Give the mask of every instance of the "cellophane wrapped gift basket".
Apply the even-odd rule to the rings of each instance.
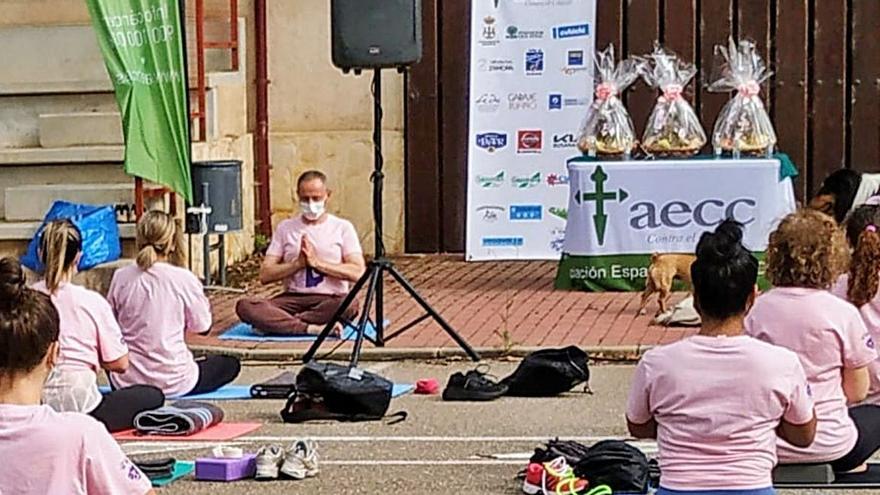
[[[647,122],[642,141],[642,148],[650,155],[665,157],[684,157],[696,154],[705,145],[707,138],[699,119],[689,102],[684,97],[683,90],[698,71],[694,65],[683,60],[679,56],[655,43],[653,52],[645,57],[641,67],[642,77],[648,85],[659,90],[660,94]]]
[[[584,153],[591,156],[628,158],[638,143],[631,117],[618,96],[639,77],[640,61],[632,58],[616,62],[614,45],[610,45],[604,50],[595,53],[596,78],[595,97],[592,104],[589,108],[580,129],[577,147]]]
[[[735,92],[734,96],[724,107],[715,122],[712,138],[715,155],[728,154],[738,156],[742,153],[753,155],[771,155],[775,149],[777,138],[774,128],[763,102],[759,96],[762,83],[772,75],[757,51],[755,43],[745,40],[736,41],[730,37],[727,46],[719,45],[715,47],[715,61],[709,91],[718,92]]]

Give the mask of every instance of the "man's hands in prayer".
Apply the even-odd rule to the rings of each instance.
[[[361,252],[351,256],[344,256],[342,263],[334,263],[323,260],[318,256],[314,243],[308,237],[304,235],[301,240],[300,253],[300,258],[304,259],[305,266],[309,267],[321,274],[349,281],[357,281],[364,272],[365,268],[365,263]]]
[[[300,252],[300,257],[303,261],[305,266],[318,270],[318,266],[319,262],[315,246],[309,239],[307,236],[303,236],[301,241]]]

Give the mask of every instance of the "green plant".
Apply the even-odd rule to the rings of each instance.
[[[269,237],[259,233],[255,234],[254,241],[254,253],[265,253],[268,248],[270,241]]]
[[[501,317],[502,319],[502,330],[494,330],[493,333],[500,338],[502,354],[506,355],[510,354],[514,347],[520,344],[513,340],[512,334],[510,332],[508,324],[510,314],[510,310],[514,303],[514,302],[511,298],[505,306],[504,311]]]

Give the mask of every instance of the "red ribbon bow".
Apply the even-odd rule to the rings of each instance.
[[[748,81],[738,87],[738,93],[743,96],[747,98],[757,96],[760,92],[760,85],[755,81]]]
[[[604,101],[617,94],[618,93],[617,89],[613,84],[606,82],[598,84],[595,92],[597,99]]]
[[[682,93],[683,89],[681,85],[675,84],[671,84],[662,88],[663,93],[663,97],[666,101],[671,102],[681,98]]]

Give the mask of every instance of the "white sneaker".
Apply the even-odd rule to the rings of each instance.
[[[256,469],[255,480],[274,480],[278,478],[279,474],[279,468],[284,457],[284,450],[282,446],[278,444],[273,444],[263,447],[258,451],[256,459]]]
[[[316,476],[319,472],[319,457],[316,444],[310,440],[298,440],[292,444],[290,448],[286,449],[284,453],[284,461],[281,467],[281,473],[294,479],[299,480]]]

